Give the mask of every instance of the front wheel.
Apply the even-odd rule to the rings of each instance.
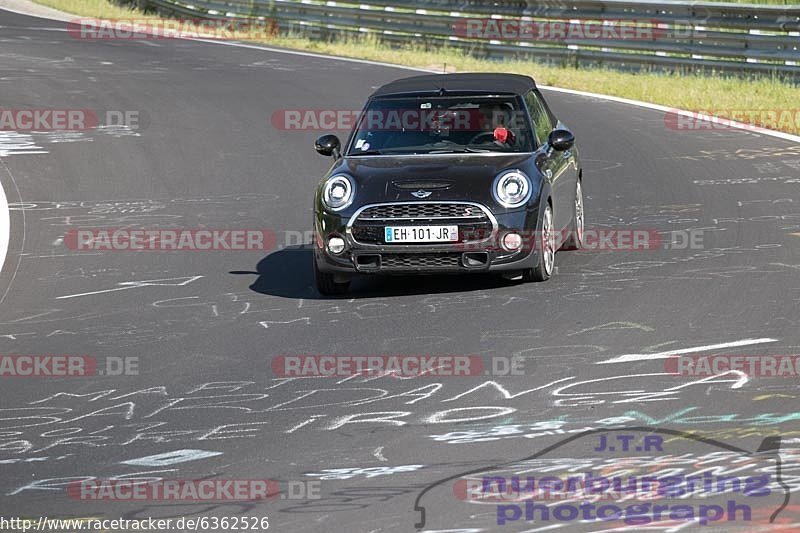
[[[551,277],[554,267],[556,247],[556,242],[553,224],[553,214],[551,206],[547,204],[544,211],[542,221],[542,230],[540,243],[541,251],[539,255],[537,265],[532,268],[526,270],[523,274],[523,281],[534,281],[538,282],[547,280]]]
[[[319,293],[325,295],[341,295],[346,293],[350,286],[350,281],[341,282],[336,281],[335,274],[320,271],[317,264],[316,254],[313,254],[313,264],[314,276],[316,287]]]

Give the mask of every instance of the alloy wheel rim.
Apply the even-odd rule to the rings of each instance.
[[[544,239],[544,267],[547,274],[551,274],[553,268],[555,251],[554,233],[552,227],[552,212],[549,206],[545,210],[543,223]]]
[[[576,189],[575,209],[576,217],[576,236],[579,243],[583,241],[584,229],[584,219],[582,195],[582,191],[580,182],[578,182]]]

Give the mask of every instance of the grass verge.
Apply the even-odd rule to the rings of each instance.
[[[401,65],[460,72],[468,71],[507,72],[531,75],[540,84],[587,91],[654,103],[670,107],[703,112],[729,119],[734,112],[736,120],[771,129],[800,135],[800,87],[769,77],[738,78],[696,74],[688,75],[641,72],[622,72],[601,68],[579,69],[546,65],[531,60],[493,61],[476,58],[455,49],[426,50],[423,45],[414,44],[401,48],[390,47],[370,37],[329,42],[284,35],[267,38],[255,38],[245,33],[236,33],[235,38],[255,41],[271,45],[326,54],[379,61]],[[106,0],[37,0],[40,4],[84,17],[122,19],[133,17],[153,17],[111,3]]]

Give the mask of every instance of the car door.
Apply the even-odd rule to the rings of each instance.
[[[571,223],[573,212],[573,202],[575,184],[569,169],[572,156],[571,151],[559,152],[545,147],[544,157],[541,161],[540,169],[551,184],[553,195],[554,224],[557,230],[563,229]],[[540,94],[536,91],[530,91],[525,98],[535,135],[540,147],[546,145],[550,134],[556,126],[554,118],[547,108]]]

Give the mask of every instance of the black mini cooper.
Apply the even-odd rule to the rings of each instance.
[[[345,294],[354,274],[408,274],[497,272],[513,279],[544,281],[552,275],[556,250],[582,247],[584,218],[581,184],[582,173],[573,134],[552,114],[532,78],[520,75],[475,73],[418,76],[394,81],[378,89],[370,97],[344,147],[336,136],[324,135],[314,143],[318,153],[335,158],[332,167],[317,188],[314,201],[314,267],[317,289],[324,294]]]

